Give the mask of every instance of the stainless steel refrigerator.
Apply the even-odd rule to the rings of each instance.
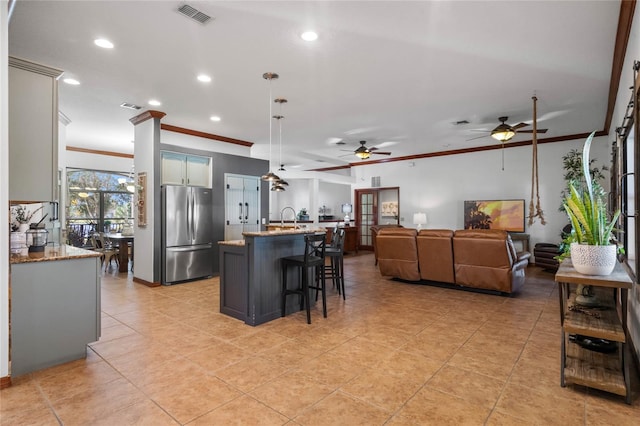
[[[162,186],[161,194],[162,198],[162,248],[163,254],[162,283],[167,285],[183,281],[211,276],[213,272],[213,237],[212,190],[208,188],[177,186]]]

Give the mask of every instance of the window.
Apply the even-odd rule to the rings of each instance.
[[[94,232],[121,232],[124,226],[133,226],[134,209],[133,194],[134,188],[133,173],[124,173],[79,169],[68,169],[67,174],[68,202],[66,214],[66,227],[69,240],[76,245],[86,245],[88,237]]]

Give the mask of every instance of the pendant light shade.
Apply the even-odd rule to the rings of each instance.
[[[279,78],[279,74],[271,72],[263,73],[263,78],[269,81],[269,172],[261,177],[262,180],[272,182],[276,181],[280,179],[277,175],[272,172],[271,164],[272,162],[272,97],[272,81]]]

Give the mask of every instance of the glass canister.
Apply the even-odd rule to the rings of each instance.
[[[44,252],[45,248],[47,244],[48,236],[48,230],[41,228],[33,228],[26,231],[26,244],[28,247],[28,252]]]

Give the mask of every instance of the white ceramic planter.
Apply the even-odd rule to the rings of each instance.
[[[616,245],[596,246],[576,243],[572,243],[570,249],[572,264],[577,272],[587,275],[610,275],[614,268],[617,260],[617,249]]]

